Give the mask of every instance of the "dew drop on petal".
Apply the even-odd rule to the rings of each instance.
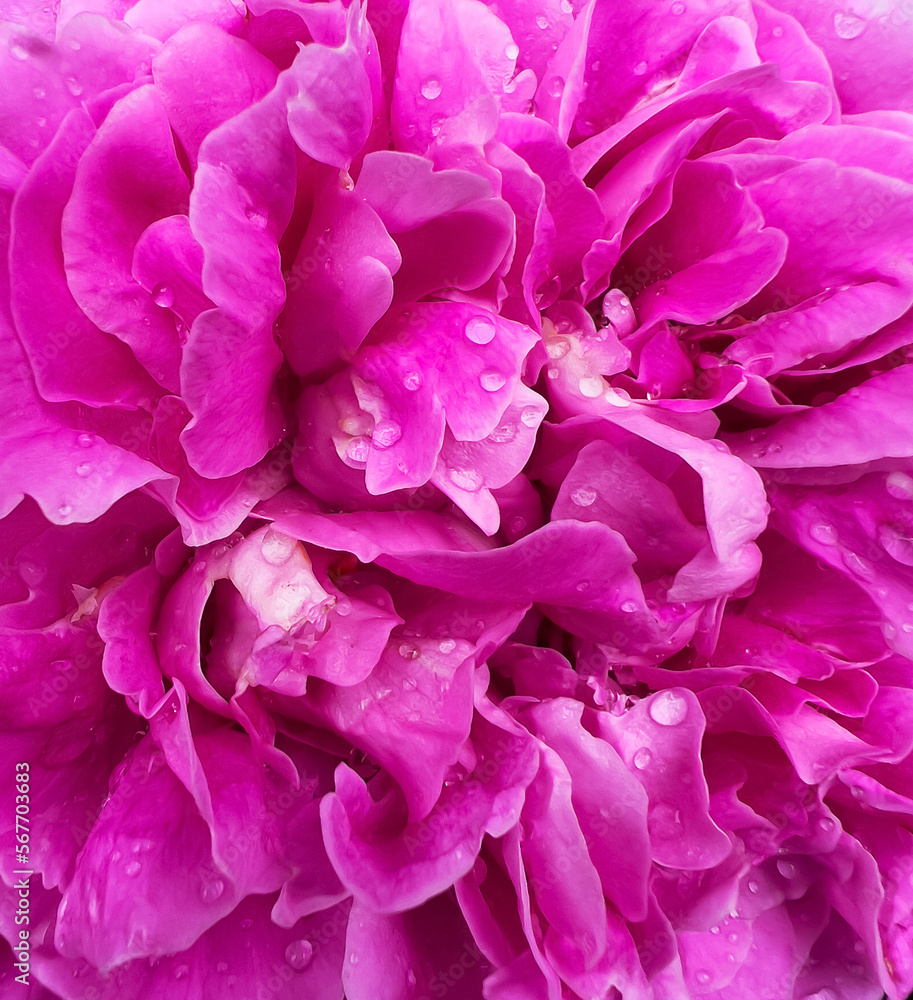
[[[174,972],[174,978],[179,981],[185,979],[189,973],[189,966],[182,964],[175,967]]]
[[[556,98],[560,97],[565,87],[565,82],[563,78],[559,76],[554,76],[549,81],[548,88],[548,92],[552,97]]]
[[[493,368],[489,368],[482,372],[479,379],[483,389],[488,392],[494,392],[503,388],[507,380],[503,373]]]
[[[307,968],[313,958],[314,950],[312,943],[308,940],[303,938],[292,942],[285,948],[285,959],[289,966],[296,971],[302,971]]]
[[[639,770],[643,770],[648,767],[652,759],[652,752],[646,747],[640,747],[635,753],[633,757],[634,766]]]
[[[837,545],[837,538],[836,533],[832,525],[821,522],[812,525],[809,529],[809,533],[812,538],[821,544],[826,545]]]
[[[91,474],[92,468],[91,464],[87,462],[82,462],[77,465],[76,470],[77,475],[83,478],[87,477]]]
[[[73,96],[77,97],[81,95],[84,89],[81,83],[74,77],[70,76],[65,79],[65,84],[68,90]]]
[[[345,453],[347,459],[356,463],[366,463],[370,454],[370,445],[366,437],[357,437],[348,442]]]
[[[687,704],[684,698],[672,691],[668,690],[657,695],[650,701],[649,712],[652,719],[660,725],[673,726],[682,722],[687,714]]]
[[[62,503],[58,509],[59,515],[63,517],[68,517],[72,512],[72,506],[67,503]]]
[[[389,448],[399,440],[402,434],[402,429],[395,421],[388,419],[382,419],[375,426],[372,439],[375,446],[381,449]]]
[[[783,27],[778,25],[772,29],[772,33],[773,37],[779,38],[784,35],[784,31]]]
[[[795,877],[797,873],[796,865],[790,861],[784,860],[779,860],[776,866],[779,873],[786,879],[791,879]]]
[[[834,12],[833,18],[834,28],[838,37],[845,40],[850,40],[858,37],[866,30],[867,22],[852,11],[853,10],[845,10]]]
[[[913,499],[913,477],[898,471],[890,473],[887,477],[885,484],[887,492],[896,499],[903,500],[909,500]]]
[[[579,389],[582,395],[588,398],[596,398],[600,396],[605,388],[603,378],[598,377],[585,377],[580,379],[579,384]]]
[[[222,896],[225,885],[221,879],[215,879],[215,880],[203,882],[200,892],[201,899],[205,902],[214,902]]]
[[[434,77],[429,77],[421,84],[421,92],[423,97],[427,100],[434,100],[438,98],[442,91],[441,81]]]
[[[456,467],[449,470],[449,477],[453,484],[459,488],[468,492],[474,492],[480,489],[482,482],[482,478],[480,474],[477,470],[466,468]]]
[[[701,969],[696,972],[695,977],[698,983],[702,985],[705,985],[711,982],[712,978],[712,974],[707,970]],[[675,8],[675,5],[673,5],[673,12]]]
[[[417,659],[421,656],[421,652],[415,645],[408,643],[402,643],[399,647],[399,653],[404,659],[411,660]]]
[[[634,70],[635,75],[641,76],[645,74],[647,70],[647,62],[642,61],[635,65]]]
[[[139,873],[142,867],[140,862],[136,860],[130,862],[125,866],[124,871],[127,876],[131,878],[136,877]]]
[[[491,318],[487,316],[475,316],[468,320],[464,328],[465,335],[471,342],[482,345],[490,343],[495,335],[496,329],[495,324]]]
[[[514,43],[509,43],[505,49],[505,55],[510,60],[516,60],[519,55],[519,47]]]
[[[169,308],[173,305],[175,298],[173,290],[166,284],[160,283],[155,285],[152,291],[153,302],[158,306],[162,308]]]
[[[549,357],[555,361],[567,355],[570,349],[567,341],[563,338],[559,338],[548,343],[546,350]]]
[[[539,15],[536,19],[536,23],[538,27],[542,30],[548,29],[549,23],[548,19],[543,15]]]
[[[406,373],[403,379],[403,384],[406,389],[410,391],[416,391],[422,387],[423,383],[422,375],[416,371],[411,371]]]
[[[245,216],[254,228],[259,229],[265,229],[268,223],[268,219],[266,215],[251,206],[245,210]]]
[[[447,654],[451,653],[456,647],[456,642],[452,639],[444,639],[439,644],[439,649],[442,653]]]
[[[518,428],[513,422],[506,421],[498,426],[489,436],[489,440],[498,443],[508,443],[514,440],[517,434]]]
[[[288,562],[297,547],[297,540],[270,527],[261,540],[261,552],[264,560],[272,565],[281,566]]]
[[[759,884],[755,881],[748,881],[747,886],[748,890],[753,894],[757,894],[760,888]]]
[[[583,507],[591,506],[595,502],[597,495],[596,490],[586,486],[579,486],[571,492],[571,500],[577,505]]]
[[[92,433],[84,432],[78,435],[77,440],[78,445],[83,448],[90,448],[94,443],[95,437]]]
[[[621,605],[621,610],[626,613],[634,613],[637,609],[637,605],[635,601],[631,600],[625,600]]]
[[[522,423],[529,428],[533,428],[538,427],[542,419],[542,414],[540,410],[532,406],[526,406],[521,412],[520,418]]]

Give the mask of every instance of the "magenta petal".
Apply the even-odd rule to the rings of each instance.
[[[681,689],[668,689],[643,700],[621,717],[603,714],[598,717],[600,734],[615,746],[626,763],[645,762],[643,767],[635,767],[635,772],[650,798],[649,829],[654,858],[658,863],[688,870],[707,868],[720,863],[730,851],[730,841],[709,816],[707,784],[701,769],[699,750],[705,723],[699,703],[691,692]],[[640,749],[648,752],[638,756]]]
[[[85,110],[78,109],[67,118],[45,155],[37,162],[19,192],[13,214],[14,228],[10,251],[10,268],[15,277],[11,290],[11,306],[17,329],[42,397],[54,401],[74,399],[96,406],[106,404],[135,405],[154,397],[158,388],[123,341],[98,329],[79,308],[67,284],[60,243],[60,222],[72,190],[77,164],[97,132]]]
[[[348,1000],[378,1000],[382,997],[405,999],[425,995],[436,995],[445,989],[454,1000],[476,1000],[481,994],[484,957],[473,939],[451,894],[443,894],[406,913],[391,915],[378,914],[357,901],[351,910],[346,939],[346,949],[350,960],[344,968],[343,982]],[[459,970],[458,975],[450,975],[454,968]]]
[[[290,72],[294,87],[288,99],[288,124],[291,134],[299,148],[315,160],[346,170],[367,142],[374,114],[372,86],[365,64],[364,51],[373,41],[371,30],[362,8],[353,4],[349,9],[346,41],[342,46],[332,47],[315,42],[302,48]]]
[[[162,103],[152,86],[137,89],[117,103],[82,156],[77,169],[72,196],[63,214],[61,236],[68,284],[78,304],[99,328],[124,340],[157,382],[174,391],[178,386],[180,347],[172,315],[159,307],[132,277],[133,248],[142,231],[156,219],[187,210],[188,182],[179,165]],[[143,194],[137,198],[137,185]]]
[[[170,122],[191,162],[195,164],[202,141],[212,130],[260,99],[275,86],[277,74],[275,67],[248,43],[225,32],[212,24],[194,20],[171,37],[153,59],[153,77]]]

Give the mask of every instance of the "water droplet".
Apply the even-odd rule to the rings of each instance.
[[[489,436],[489,440],[498,443],[508,443],[512,441],[516,438],[518,427],[512,422],[505,422],[497,427]]]
[[[309,940],[303,938],[294,941],[289,944],[285,950],[285,958],[287,963],[296,971],[303,971],[311,962],[314,952],[313,946]]]
[[[759,884],[755,881],[749,881],[747,885],[749,892],[756,894],[758,893],[760,888]]]
[[[673,691],[667,690],[653,697],[649,706],[649,712],[652,719],[660,725],[671,726],[679,724],[687,717],[687,704],[684,698],[680,696]]]
[[[75,98],[81,95],[83,91],[83,87],[74,76],[66,77],[65,84],[67,89]]]
[[[358,963],[358,959],[357,954],[351,953],[348,960],[350,965],[355,965]]]
[[[245,918],[241,921],[240,926],[242,930],[248,930],[252,927],[253,921],[251,918]]]
[[[594,377],[585,377],[580,379],[579,384],[579,389],[582,395],[588,398],[597,398],[602,394],[604,387],[604,383],[601,377],[598,376]]]
[[[681,2],[674,2],[671,7],[672,14],[677,16],[682,14],[685,10],[685,4]]]
[[[633,757],[633,762],[635,767],[640,770],[643,770],[648,767],[652,759],[652,753],[647,747],[640,747],[635,753]]]
[[[95,437],[93,433],[83,432],[78,435],[77,439],[77,443],[81,448],[90,448],[94,443]]]
[[[415,660],[421,656],[421,652],[415,645],[408,643],[402,643],[399,647],[398,652],[404,659],[411,660]]]
[[[464,330],[466,337],[472,342],[480,345],[489,343],[494,338],[496,330],[495,324],[491,318],[487,316],[474,316],[466,324]]]
[[[542,30],[548,29],[549,23],[548,19],[543,15],[539,15],[536,19],[536,23],[538,27]]]
[[[456,467],[449,470],[449,478],[457,487],[468,492],[475,492],[482,486],[482,478],[479,472],[473,469]]]
[[[38,99],[43,99],[46,95],[46,90],[41,87],[34,87],[33,92],[34,96]]]
[[[505,49],[505,55],[510,60],[516,60],[519,55],[519,47],[514,43],[509,43]]]
[[[571,492],[571,500],[577,505],[583,507],[591,506],[595,501],[597,494],[596,490],[586,486],[579,486]]]
[[[823,522],[812,525],[809,529],[810,536],[821,544],[830,546],[837,544],[837,536],[833,526]]]
[[[567,341],[563,338],[559,338],[548,343],[546,350],[549,357],[555,361],[567,355],[570,349]]]
[[[68,517],[72,512],[72,506],[65,502],[58,507],[58,512],[61,517]]]
[[[264,230],[268,224],[268,217],[250,205],[245,211],[245,216],[254,228]]]
[[[558,378],[560,373],[557,367],[549,367],[546,372],[547,378],[554,380]]]
[[[77,475],[83,478],[87,477],[91,474],[92,468],[91,464],[88,462],[82,462],[77,465],[76,470]]]
[[[704,985],[710,983],[713,977],[709,971],[702,969],[696,972],[695,977],[698,983]],[[673,5],[673,11],[675,11],[675,6],[684,6],[682,5]]]
[[[152,297],[155,304],[162,308],[169,308],[173,305],[175,298],[173,290],[166,284],[160,283],[155,285],[152,291]]]
[[[797,873],[797,869],[795,864],[786,860],[779,860],[776,865],[778,871],[785,879],[791,879],[795,877]]]
[[[558,76],[555,76],[550,79],[548,86],[548,92],[552,97],[556,98],[560,97],[564,89],[565,85],[564,79]]]
[[[503,373],[493,368],[489,368],[482,372],[479,379],[481,385],[484,390],[488,392],[494,392],[503,388],[507,380]]]
[[[543,415],[539,409],[533,406],[526,406],[521,412],[520,418],[522,423],[529,428],[534,428],[538,426],[542,419]]]
[[[370,445],[366,437],[356,437],[348,442],[345,453],[347,458],[353,462],[360,463],[366,463],[370,454]]]
[[[903,500],[909,500],[913,499],[913,478],[905,473],[896,471],[889,474],[886,479],[885,486],[888,493],[896,499]]]
[[[297,547],[297,540],[273,528],[269,528],[263,536],[261,542],[261,553],[266,562],[276,566],[281,566],[288,562]]]
[[[739,941],[739,937],[738,932],[732,931],[727,934],[727,941],[733,945]],[[751,891],[756,891],[755,889]]]
[[[907,566],[913,566],[913,539],[907,531],[895,524],[880,524],[877,530],[878,540],[890,556],[896,561]]]
[[[834,12],[833,19],[835,31],[838,37],[845,40],[849,40],[857,38],[865,31],[867,24],[865,20],[857,15],[851,9]]]
[[[584,592],[589,589],[589,581],[585,580],[581,580],[576,584],[575,589],[579,592]]]
[[[372,438],[374,445],[381,449],[389,448],[399,440],[402,434],[402,430],[396,422],[389,419],[382,419],[375,425]]]
[[[864,800],[866,796],[866,790],[861,786],[857,785],[853,785],[850,790],[853,797],[860,801]]]
[[[446,121],[446,115],[438,113],[431,117],[430,124],[432,136],[436,138],[442,130]]]
[[[818,821],[818,827],[823,831],[821,832],[829,833],[833,831],[835,827],[835,822],[831,817],[823,816]]]
[[[710,929],[711,934],[717,935],[720,933],[720,929],[719,925],[713,925]]]
[[[641,61],[635,65],[634,70],[635,75],[641,76],[645,74],[647,70],[647,62]]]
[[[511,530],[514,534],[518,534],[523,531],[527,524],[527,519],[521,516],[517,516],[511,519],[509,526]]]
[[[201,887],[200,893],[201,899],[205,902],[214,902],[222,896],[225,885],[221,879],[214,880],[205,882]]]
[[[442,653],[447,654],[451,653],[456,647],[456,642],[452,639],[444,639],[439,644],[439,649]]]
[[[409,391],[416,391],[422,387],[423,383],[422,375],[419,372],[411,371],[406,373],[403,379],[403,386]]]
[[[621,610],[626,613],[634,613],[637,609],[637,603],[632,600],[625,600],[621,605]]]
[[[442,91],[441,83],[437,78],[431,77],[422,82],[421,91],[423,97],[427,100],[434,100],[438,98]]]
[[[139,873],[142,867],[140,861],[134,860],[125,865],[124,871],[127,876],[131,878],[136,877]]]
[[[183,964],[175,967],[174,972],[174,978],[177,980],[182,980],[188,976],[189,972],[189,967]]]
[[[784,35],[784,28],[778,25],[772,29],[772,33],[773,37],[779,38]]]

